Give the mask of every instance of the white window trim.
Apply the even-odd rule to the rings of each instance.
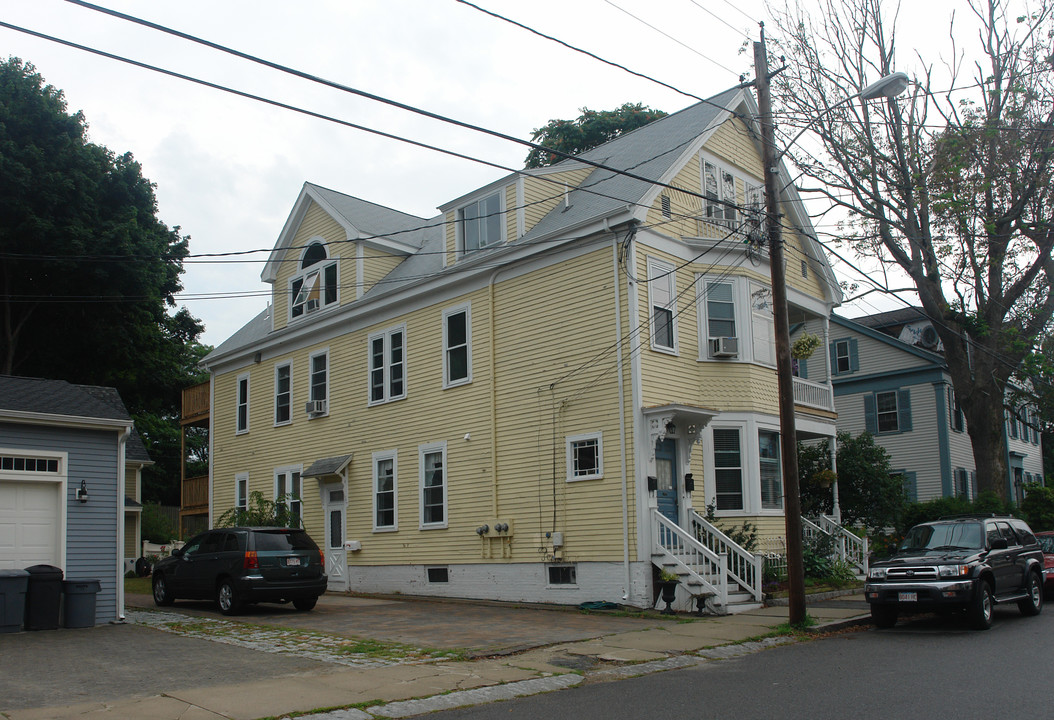
[[[836,372],[840,375],[852,372],[852,353],[850,339],[846,338],[841,338],[834,341],[834,356]],[[846,370],[842,371],[840,361],[843,356],[846,360]],[[839,355],[839,347],[844,344],[846,351],[845,356]]]
[[[758,510],[757,515],[783,515],[785,498],[785,470],[783,466],[782,447],[778,445],[776,459],[779,471],[780,492],[779,497],[779,507],[773,508],[764,508],[761,467],[762,461],[760,452],[761,432],[769,432],[780,436],[781,430],[778,426],[773,426],[758,424],[753,437],[756,447],[750,450],[757,459],[757,491],[756,506]],[[749,508],[753,502],[752,495],[744,491],[745,508]]]
[[[466,257],[493,247],[504,244],[507,240],[507,221],[506,192],[504,186],[489,192],[483,193],[461,204],[454,209],[455,240],[458,258]],[[465,250],[464,224],[460,217],[463,210],[468,207],[488,199],[497,194],[499,207],[498,215],[499,225],[499,239],[473,250]]]
[[[326,408],[325,412],[317,415],[313,415],[308,419],[314,419],[328,416],[332,405],[331,385],[330,352],[328,347],[309,354],[308,363],[308,400],[313,401],[320,398],[314,398],[312,390],[313,386],[314,364],[314,359],[320,356],[324,356],[326,366],[325,370],[326,374],[325,393]]]
[[[239,510],[247,510],[250,492],[249,481],[249,472],[242,472],[235,475],[234,509]],[[241,497],[239,494],[240,487],[243,480],[245,485],[245,493]]]
[[[449,513],[448,493],[447,452],[446,442],[424,444],[419,446],[419,526],[421,530],[443,529],[448,527]],[[425,455],[438,453],[442,455],[443,484],[442,489],[443,522],[427,523],[424,518],[425,506]]]
[[[602,431],[567,436],[565,441],[566,455],[566,482],[574,482],[602,479],[604,474],[603,463],[603,448]],[[586,475],[575,476],[574,471],[574,445],[578,442],[597,440],[597,472]]]
[[[398,531],[398,462],[396,449],[387,451],[380,451],[372,453],[372,507],[371,524],[373,533],[394,532]],[[389,458],[392,462],[393,526],[377,526],[377,514],[378,476],[377,469],[379,461],[388,460]]]
[[[704,361],[725,363],[734,362],[744,362],[753,357],[753,339],[752,324],[744,320],[743,316],[749,302],[743,299],[743,278],[698,274],[696,278],[696,303],[698,330],[700,340],[699,360]],[[737,358],[715,358],[710,355],[710,338],[709,334],[707,289],[709,283],[721,283],[730,284],[732,288],[733,316],[739,350]],[[750,329],[749,334],[743,331]],[[750,348],[749,354],[746,347]]]
[[[304,497],[303,486],[303,464],[297,465],[282,466],[275,468],[273,478],[274,482],[273,491],[273,496],[277,504],[279,496],[278,487],[278,479],[279,475],[289,475],[290,485],[292,481],[292,474],[297,472],[300,486],[299,499],[292,502],[299,506],[299,516],[303,523],[303,501]]]
[[[751,457],[759,455],[756,437],[752,438],[752,427],[755,435],[757,429],[771,429],[769,428],[753,428],[752,423],[728,421],[709,425],[706,430],[706,440],[709,447],[705,468],[706,481],[706,504],[714,504],[716,517],[738,517],[766,513],[755,513],[752,508],[760,506],[760,496],[755,501],[755,494],[760,495],[760,482],[753,483],[751,479]],[[713,430],[735,430],[739,432],[740,452],[739,464],[742,502],[742,509],[716,509],[717,497],[717,480],[716,451]],[[755,484],[759,487],[756,494],[752,489]],[[777,513],[782,511],[765,511],[769,513]]]
[[[874,391],[875,412],[875,428],[878,434],[890,434],[902,432],[900,420],[899,393],[899,389],[895,390]],[[884,411],[879,409],[878,399],[880,395],[892,395],[894,400],[894,409],[891,411]],[[892,429],[882,429],[881,424],[880,417],[884,415],[888,416],[892,414],[897,426]]]
[[[678,333],[676,268],[672,263],[656,258],[648,257],[646,263],[648,299],[648,325],[650,329],[650,347],[654,351],[678,356]],[[670,312],[673,343],[672,347],[658,344],[656,340],[657,327],[655,325],[654,310],[657,304],[652,298],[660,282],[666,283],[670,296],[669,302],[659,305]]]
[[[369,335],[367,343],[367,394],[368,406],[374,406],[404,399],[408,396],[408,360],[406,323],[401,324]],[[391,380],[390,375],[390,368],[391,336],[397,333],[402,333],[402,353],[403,383],[401,395],[390,395]],[[372,348],[374,341],[382,337],[384,350],[383,371],[383,398],[375,400],[372,397],[372,374],[374,369],[372,365],[373,355]]]
[[[701,219],[703,223],[710,223],[725,228],[737,227],[743,220],[742,206],[738,199],[738,192],[741,185],[745,191],[747,183],[757,186],[763,186],[763,183],[752,180],[748,181],[746,177],[732,169],[730,165],[711,157],[703,156],[700,160],[699,168],[701,193],[704,197]],[[706,189],[706,164],[714,166],[717,173],[717,205],[721,207],[722,217],[717,219],[707,215],[707,208],[709,204],[709,199],[705,197]],[[725,171],[733,177],[733,197],[726,198],[722,175]],[[733,209],[736,217],[732,220],[725,219],[724,214],[729,209]]]
[[[296,272],[287,281],[288,297],[287,319],[289,323],[297,323],[328,309],[340,305],[340,266],[339,257],[330,256],[328,242],[320,236],[313,236],[306,244],[302,250],[298,259]],[[298,280],[305,280],[314,273],[318,273],[319,279],[319,307],[315,310],[306,310],[297,316],[293,316],[294,304],[296,299],[293,289],[293,284]],[[325,282],[324,269],[331,265],[336,265],[336,297],[331,303],[325,303]],[[307,268],[301,269],[303,258],[311,247],[317,244],[321,245],[326,254],[326,259],[317,262]]]
[[[235,413],[236,435],[246,434],[250,431],[251,409],[250,401],[251,393],[250,373],[246,372],[238,375],[236,379],[236,409]],[[239,427],[239,419],[240,409],[242,405],[241,388],[243,379],[245,382],[245,396],[244,400],[245,410],[245,428]]]
[[[461,386],[472,382],[472,338],[471,305],[466,303],[444,310],[442,320],[443,350],[442,365],[443,365],[443,389]],[[450,348],[448,342],[448,317],[464,312],[466,327],[467,372],[466,377],[451,381],[449,377],[448,357]],[[405,334],[404,336],[404,355],[405,353]]]
[[[286,361],[275,365],[274,372],[274,425],[278,427],[292,424],[295,411],[293,388],[293,365],[292,361]],[[289,372],[289,419],[285,421],[279,421],[277,417],[279,393],[278,386],[279,379],[278,375],[281,368],[288,368]]]
[[[769,368],[776,367],[776,354],[774,330],[775,320],[771,286],[754,281],[746,283],[748,309],[750,321],[749,327],[750,347],[750,356],[754,363]],[[766,362],[759,357],[756,351],[756,319],[764,320],[769,322],[771,332],[767,338],[770,342],[771,362]],[[755,308],[755,293],[767,293],[768,302],[768,310]]]

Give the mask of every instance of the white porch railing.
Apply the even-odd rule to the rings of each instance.
[[[708,548],[690,534],[667,518],[657,510],[652,510],[653,553],[661,556],[657,564],[666,568],[673,568],[672,572],[687,577],[687,585],[692,595],[710,594],[714,605],[723,608],[728,605],[728,573],[725,555],[719,555]],[[701,586],[701,590],[691,590],[692,585]]]
[[[762,601],[763,558],[744,549],[694,510],[692,510],[690,520],[692,532],[696,539],[715,553],[726,557],[728,572],[731,578],[752,595],[757,602]]]
[[[817,526],[825,531],[834,538],[839,559],[852,565],[866,576],[868,571],[868,559],[869,551],[867,537],[860,538],[831,519],[822,515],[818,520]]]
[[[798,404],[834,412],[833,392],[827,384],[819,383],[795,377],[792,384],[793,388],[794,402]]]

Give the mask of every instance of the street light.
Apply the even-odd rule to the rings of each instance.
[[[784,475],[785,519],[789,593],[789,622],[793,625],[803,625],[806,615],[804,588],[803,550],[792,369],[790,350],[788,306],[777,187],[778,163],[789,148],[817,121],[838,107],[858,97],[864,100],[900,95],[907,87],[910,79],[901,71],[884,77],[855,94],[845,98],[811,120],[789,143],[783,152],[776,154],[772,118],[767,55],[762,27],[761,40],[754,43],[756,78],[765,178],[765,192],[773,305],[782,466]]]

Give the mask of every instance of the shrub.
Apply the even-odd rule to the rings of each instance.
[[[160,544],[169,543],[179,535],[167,517],[162,513],[160,503],[154,502],[148,502],[143,505],[141,517],[141,531],[143,539],[151,543]]]
[[[1033,531],[1039,531],[1054,530],[1054,488],[1041,486],[1035,483],[1026,485],[1026,494],[1020,508]]]
[[[257,526],[302,527],[302,518],[290,510],[289,500],[294,498],[288,494],[280,496],[274,501],[267,500],[260,491],[254,491],[250,493],[248,505],[245,509],[232,508],[223,513],[216,522],[216,527]]]

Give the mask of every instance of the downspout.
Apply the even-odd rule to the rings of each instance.
[[[619,274],[619,257],[620,245],[616,234],[612,240],[613,260],[613,280],[615,308],[616,335],[618,352],[617,375],[620,439],[621,489],[623,536],[624,592],[622,598],[625,602],[630,597],[631,579],[628,511],[628,474],[627,463],[624,383],[623,350],[623,334],[621,312],[621,286]],[[627,245],[633,237],[627,238]],[[605,230],[607,225],[605,220]]]
[[[498,268],[490,276],[488,283],[490,351],[489,355],[490,389],[491,447],[492,517],[496,519],[500,518],[498,496],[497,455],[497,434],[498,430],[497,415],[496,340],[496,318],[495,282],[497,277],[505,268]]]
[[[128,424],[118,436],[117,473],[117,542],[116,563],[117,567],[116,580],[116,610],[118,622],[124,622],[124,570],[123,549],[125,538],[124,528],[125,520],[124,515],[126,442],[132,431],[133,426]]]

